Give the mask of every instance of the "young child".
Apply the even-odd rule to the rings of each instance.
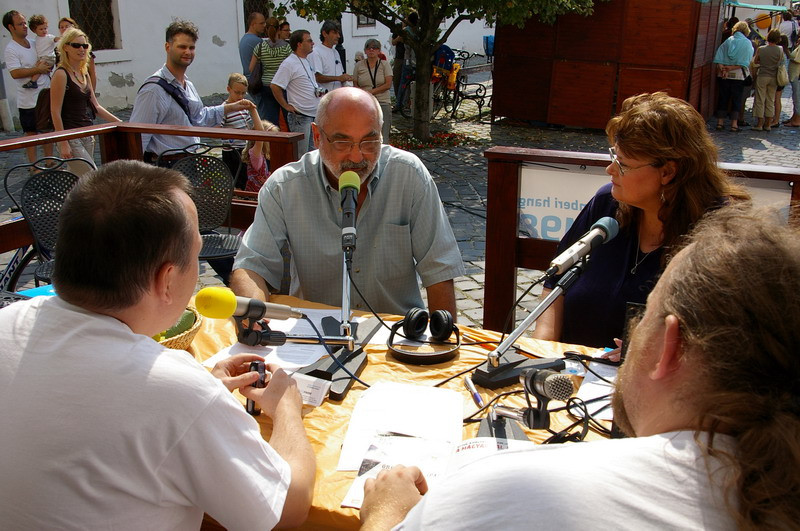
[[[56,64],[55,49],[56,44],[61,38],[48,33],[48,21],[44,15],[38,14],[30,17],[28,23],[29,29],[35,33],[35,46],[38,60],[44,60],[51,68]],[[36,74],[32,76],[30,81],[23,85],[23,88],[38,88],[37,80],[42,74]]]
[[[256,142],[248,141],[247,146],[242,156],[242,161],[247,165],[247,182],[245,188],[246,191],[258,192],[269,177],[270,173],[268,161],[270,154],[269,142],[259,141]],[[252,109],[251,113],[255,125],[254,129],[261,131],[281,131],[276,125],[266,120],[260,120],[256,109]]]
[[[222,153],[222,158],[234,177],[235,188],[244,189],[247,177],[244,164],[239,163],[242,159],[242,152],[246,145],[246,141],[242,140],[231,139],[226,141]],[[234,103],[244,99],[247,89],[247,79],[242,73],[234,73],[229,76],[227,87],[228,98],[225,103]],[[222,127],[241,129],[251,129],[253,122],[249,113],[244,109],[227,114],[222,123]]]

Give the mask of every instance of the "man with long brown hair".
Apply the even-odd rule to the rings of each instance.
[[[721,209],[701,221],[686,245],[670,263],[648,298],[645,316],[634,328],[627,358],[620,371],[613,401],[615,420],[631,438],[544,447],[535,450],[502,452],[464,467],[430,490],[417,467],[396,467],[366,482],[361,530],[390,528],[403,521],[398,529],[450,529],[468,524],[473,529],[573,529],[590,527],[600,529],[794,529],[800,519],[800,300],[800,239],[797,231],[766,212],[735,205]]]

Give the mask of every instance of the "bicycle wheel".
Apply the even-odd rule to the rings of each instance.
[[[4,291],[15,292],[20,278],[33,260],[37,255],[36,250],[31,247],[14,266],[3,286],[0,286]],[[13,267],[9,264],[3,274],[5,276],[8,271],[8,267]]]

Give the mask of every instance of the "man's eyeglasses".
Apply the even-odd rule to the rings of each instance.
[[[78,49],[80,48],[87,49],[91,46],[87,43],[81,43],[72,42],[67,44],[73,48]]]
[[[624,176],[626,171],[631,171],[639,169],[648,166],[655,166],[656,162],[649,163],[634,167],[627,166],[620,162],[618,156],[614,147],[610,147],[609,151],[612,163],[616,164],[621,176]]]
[[[327,140],[333,147],[335,151],[342,153],[350,153],[355,145],[358,145],[359,149],[362,154],[376,154],[380,149],[382,144],[381,140],[363,140],[359,142],[355,142],[347,140],[331,140],[325,131],[320,126],[320,130]]]

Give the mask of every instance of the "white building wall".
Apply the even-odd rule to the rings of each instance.
[[[173,18],[185,18],[194,22],[199,28],[196,56],[187,73],[202,96],[224,92],[229,73],[242,71],[238,51],[238,42],[246,31],[241,0],[223,2],[206,0],[114,0],[118,17],[120,50],[96,50],[97,92],[100,103],[109,108],[121,108],[133,104],[137,90],[144,80],[163,65],[165,60],[164,31]],[[387,55],[391,55],[390,31],[379,23],[373,28],[357,28],[355,15],[345,13],[342,17],[348,72],[352,72],[355,51],[362,50],[367,38],[379,38]],[[48,17],[50,33],[58,34],[57,21],[64,16],[70,16],[68,0],[9,0],[14,3],[3,11],[14,8],[28,17],[38,12]],[[487,28],[480,21],[473,24],[461,23],[447,42],[453,47],[483,53],[482,35],[494,34],[493,28]],[[321,23],[308,21],[296,16],[288,17],[293,29],[306,29],[310,31],[317,46]],[[16,85],[4,67],[3,78],[12,115],[16,116]],[[3,28],[0,46],[3,50],[10,40],[9,32]]]

